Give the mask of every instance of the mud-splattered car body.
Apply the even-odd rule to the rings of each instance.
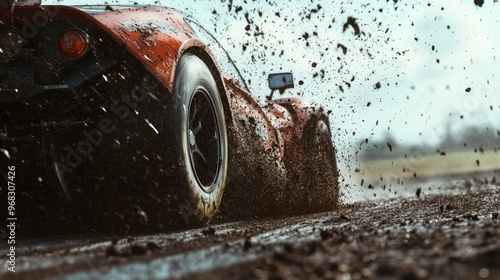
[[[31,198],[57,192],[62,200],[74,200],[76,196],[86,199],[111,201],[122,192],[133,192],[125,198],[133,205],[130,216],[139,216],[145,224],[152,224],[151,212],[158,212],[143,201],[144,196],[150,196],[162,204],[175,204],[178,195],[159,195],[167,188],[160,174],[175,172],[176,159],[165,154],[161,156],[156,153],[160,141],[167,146],[174,145],[164,138],[157,140],[158,135],[172,137],[172,117],[165,113],[174,98],[177,66],[182,56],[189,52],[199,58],[208,66],[220,93],[227,128],[229,152],[228,157],[227,180],[228,206],[232,200],[241,207],[240,195],[243,189],[245,207],[265,211],[290,205],[296,205],[286,209],[298,209],[297,205],[322,205],[312,189],[301,194],[308,170],[314,170],[313,161],[324,164],[319,158],[308,161],[310,145],[305,142],[306,135],[315,135],[322,130],[328,134],[329,150],[325,152],[333,163],[330,167],[336,178],[335,156],[331,140],[327,113],[321,108],[297,97],[259,103],[239,81],[225,75],[211,51],[199,38],[183,15],[173,9],[155,6],[21,6],[13,8],[2,6],[0,16],[0,34],[2,38],[0,64],[0,145],[2,162],[16,166],[22,176],[23,194]],[[333,185],[334,200],[325,204],[334,208],[338,197],[337,181]],[[263,199],[271,199],[272,203],[265,207],[254,205]],[[101,203],[90,207],[105,210]],[[61,174],[73,177],[67,183]],[[137,191],[142,183],[147,190]],[[212,208],[207,202],[203,209]],[[322,173],[310,173],[317,177]]]

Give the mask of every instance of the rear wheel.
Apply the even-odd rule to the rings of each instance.
[[[175,187],[180,210],[185,222],[189,224],[206,224],[213,216],[219,207],[226,182],[228,158],[228,138],[223,106],[220,94],[214,78],[206,64],[198,57],[189,53],[185,53],[178,63],[174,85],[174,123],[175,147],[180,179]]]

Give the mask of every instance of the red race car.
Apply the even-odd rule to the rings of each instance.
[[[72,217],[89,224],[100,217],[121,224],[131,221],[160,228],[170,226],[175,217],[189,224],[206,224],[221,206],[222,215],[236,213],[266,214],[293,213],[330,210],[337,206],[339,198],[338,175],[328,115],[323,109],[298,97],[272,100],[272,93],[265,102],[259,102],[251,94],[227,53],[207,30],[174,9],[155,6],[46,6],[35,3],[2,0],[0,6],[0,149],[2,180],[12,182],[14,187],[0,189],[2,196],[14,194],[19,209],[15,214],[29,217],[34,214],[54,221]],[[270,74],[268,80],[271,90],[283,91],[294,86],[291,73]]]

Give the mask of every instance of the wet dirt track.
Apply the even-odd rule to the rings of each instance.
[[[311,215],[214,224],[209,227],[178,232],[124,237],[92,236],[48,239],[20,240],[16,253],[16,273],[8,272],[6,262],[2,264],[1,279],[152,279],[176,278],[199,279],[241,278],[266,279],[373,279],[500,279],[500,188],[499,184],[483,183],[455,190],[449,195],[430,195],[420,194],[413,197],[348,204],[337,211]],[[6,250],[6,244],[1,244],[2,253]]]

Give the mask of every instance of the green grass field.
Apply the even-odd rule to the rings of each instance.
[[[461,174],[500,171],[500,152],[486,151],[484,153],[466,152],[460,152],[450,153],[443,156],[439,154],[435,155],[406,158],[398,158],[374,160],[362,162],[360,168],[360,174],[367,180],[378,180],[382,177],[384,179],[391,179],[417,177],[420,178]]]

